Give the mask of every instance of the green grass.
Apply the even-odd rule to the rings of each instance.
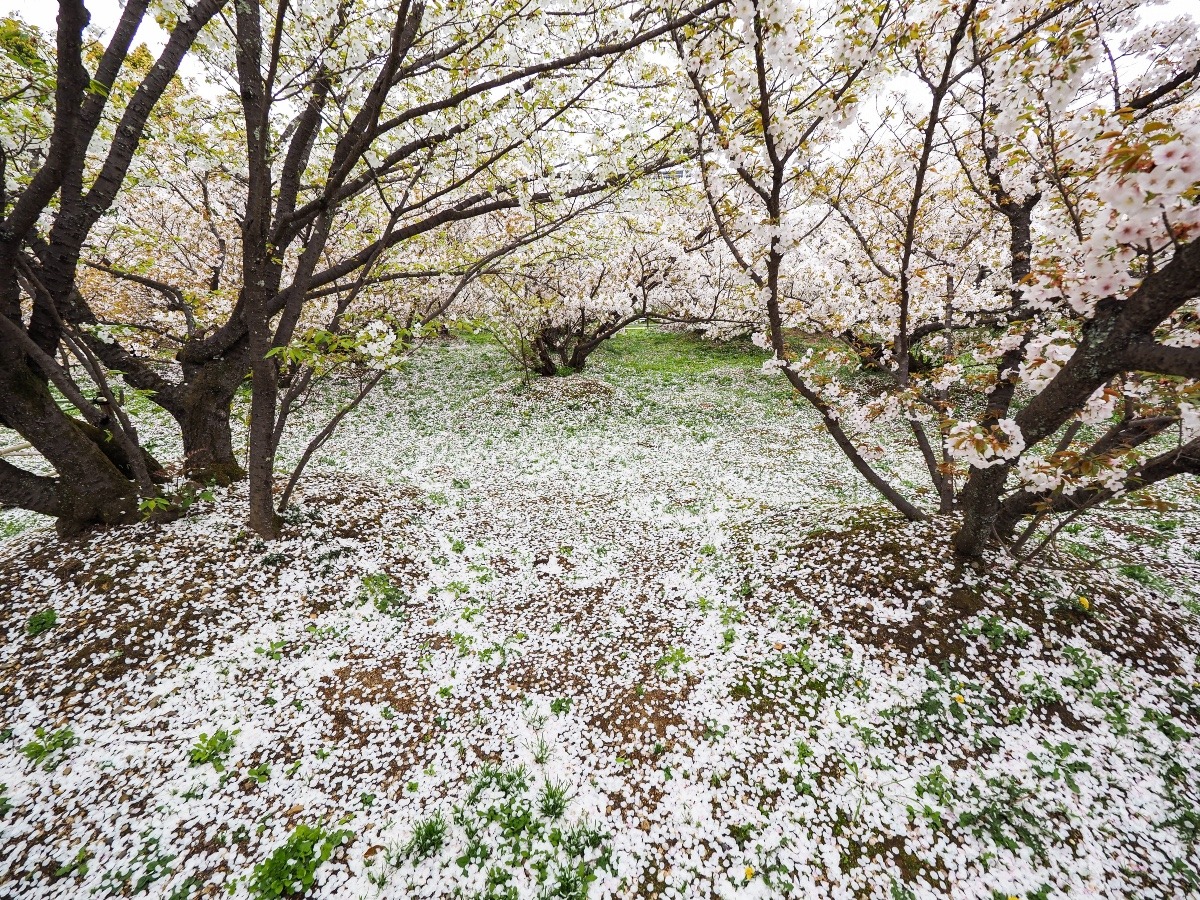
[[[478,328],[474,323],[453,323],[448,326],[449,332],[455,337],[474,344],[489,344],[498,345],[498,343],[489,331]]]
[[[614,337],[596,352],[595,360],[602,360],[610,369],[638,374],[651,373],[679,375],[702,374],[720,368],[757,369],[767,357],[766,353],[744,338],[725,342],[709,341],[691,333],[669,332],[652,327],[631,327]]]
[[[40,523],[36,514],[24,514],[24,511],[15,511],[0,520],[0,541],[16,536]]]

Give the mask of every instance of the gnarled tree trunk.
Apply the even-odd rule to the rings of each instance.
[[[6,463],[0,469],[0,503],[28,508],[57,518],[59,534],[69,536],[95,524],[112,525],[136,521],[138,514],[138,488],[79,422],[61,410],[45,381],[34,373],[18,349],[4,341],[0,346],[0,421],[22,435],[56,470],[58,478],[38,476]]]

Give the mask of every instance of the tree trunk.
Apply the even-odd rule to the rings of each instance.
[[[592,351],[599,347],[599,342],[585,342],[577,345],[571,353],[569,358],[566,362],[566,368],[572,373],[578,373],[583,371],[586,365],[586,362]]]
[[[538,334],[531,343],[531,369],[537,374],[544,377],[555,377],[558,373],[558,367],[551,354],[551,347],[545,336]]]
[[[113,440],[111,434],[84,421],[72,418],[72,423],[90,440],[96,444],[113,465],[130,481],[136,481],[135,469],[125,450],[117,441]],[[164,483],[170,479],[162,466],[147,450],[139,445],[135,445],[136,451],[141,455],[141,459],[146,471],[155,483]]]
[[[242,479],[246,474],[234,453],[230,420],[234,395],[247,374],[246,352],[239,352],[222,358],[206,360],[198,364],[184,364],[184,379],[168,409],[180,427],[184,446],[184,470],[188,477],[204,482],[213,481],[224,486]]]
[[[31,371],[22,355],[9,345],[0,348],[0,418],[29,441],[57,471],[58,479],[45,479],[8,465],[0,476],[0,503],[25,506],[25,501],[37,501],[38,510],[57,516],[57,529],[61,535],[70,536],[94,524],[114,525],[134,522],[138,517],[138,495],[136,487],[75,420],[60,409],[46,384]],[[54,500],[48,502],[52,485]]]
[[[206,483],[211,481],[223,486],[227,486],[245,477],[246,473],[238,461],[233,451],[230,422],[231,412],[231,399],[202,394],[197,397],[189,395],[185,402],[185,415],[179,420],[184,448],[184,472],[189,478]]]
[[[273,540],[279,537],[282,520],[275,510],[273,472],[276,447],[274,437],[278,384],[275,359],[266,355],[273,345],[269,321],[259,320],[251,325],[252,389],[248,466],[249,472],[249,527],[262,537]]]
[[[981,556],[994,534],[1000,511],[1000,498],[1008,473],[1008,466],[1001,465],[973,472],[960,494],[958,504],[963,514],[962,525],[953,538],[953,546],[958,554],[972,558]]]
[[[978,558],[994,535],[1000,511],[1000,503],[1010,466],[1005,464],[972,472],[960,493],[958,505],[963,515],[962,525],[951,541],[958,554],[973,558]],[[1001,212],[1005,215],[1009,226],[1010,258],[1010,293],[1014,310],[1020,312],[1022,305],[1021,284],[1031,271],[1032,249],[1032,211],[1040,200],[1039,192],[1019,202],[1007,198],[997,182],[994,187]],[[980,423],[989,428],[1008,415],[1016,390],[1018,371],[1029,335],[1016,347],[1004,352],[997,368],[997,383],[989,396],[988,405]]]

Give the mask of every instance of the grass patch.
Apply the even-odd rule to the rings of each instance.
[[[628,328],[607,342],[597,353],[610,368],[628,373],[671,375],[698,375],[722,368],[757,369],[768,355],[745,338],[726,341],[711,341],[690,332],[667,332],[652,326]]]

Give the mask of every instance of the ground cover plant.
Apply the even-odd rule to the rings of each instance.
[[[276,542],[264,542],[242,525],[243,485],[217,489],[177,522],[137,524],[64,543],[30,520],[3,545],[2,693],[0,886],[12,896],[311,897],[1178,897],[1200,893],[1199,761],[1200,509],[1193,487],[1160,485],[1156,505],[1112,508],[1061,534],[1035,565],[978,565],[955,556],[937,523],[910,523],[880,503],[750,343],[715,345],[686,334],[636,327],[596,352],[586,374],[528,382],[500,348],[473,335],[429,344],[356,410],[313,462]],[[890,477],[918,486],[923,463],[910,434],[880,434]],[[52,608],[54,627],[33,635],[30,618]],[[301,434],[283,452],[302,453]]]

